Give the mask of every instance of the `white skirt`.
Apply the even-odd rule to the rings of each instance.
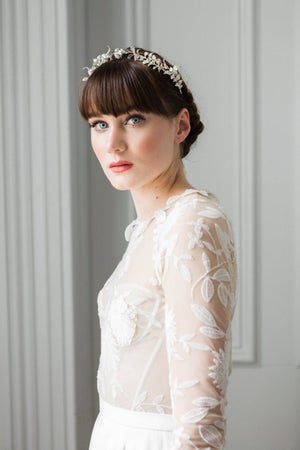
[[[168,450],[170,445],[174,424],[174,420],[173,416],[169,414],[157,413],[139,412],[114,406],[108,403],[101,398],[100,401],[100,411],[94,425],[88,450]]]

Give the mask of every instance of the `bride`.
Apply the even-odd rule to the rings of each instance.
[[[126,227],[125,235],[128,245],[120,262],[98,294],[98,307],[101,331],[101,353],[97,380],[100,410],[95,422],[90,442],[90,450],[224,449],[226,433],[226,393],[231,367],[231,324],[236,304],[236,260],[231,222],[215,196],[203,189],[198,190],[190,184],[185,175],[183,160],[189,153],[192,145],[204,128],[192,94],[177,68],[158,54],[139,48],[129,47],[125,49],[110,50],[94,59],[81,93],[79,106],[81,114],[90,126],[92,147],[106,176],[115,189],[130,191],[135,206],[137,217]]]

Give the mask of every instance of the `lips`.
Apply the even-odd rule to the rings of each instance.
[[[133,164],[127,161],[122,161],[119,161],[111,163],[109,167],[113,173],[122,173],[126,171],[127,171],[133,167]]]
[[[109,165],[109,168],[121,166],[132,166],[133,164],[127,161],[116,161],[118,162],[114,162]]]

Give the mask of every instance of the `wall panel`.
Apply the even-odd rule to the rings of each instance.
[[[72,196],[83,189],[76,177],[78,166],[73,163],[80,140],[72,147],[71,124],[74,131],[73,105],[70,95],[70,68],[69,61],[73,61],[69,43],[75,33],[75,15],[67,1],[54,1],[16,0],[11,2],[6,0],[1,3],[1,162],[1,268],[1,296],[0,357],[2,366],[0,389],[0,450],[48,450],[59,449],[74,450],[78,444],[76,432],[79,428],[86,440],[91,430],[91,411],[84,414],[89,414],[88,426],[80,424],[80,413],[91,397],[88,392],[78,381],[75,371],[76,362],[74,328],[78,300],[88,299],[88,289],[75,290],[77,280],[88,287],[86,266],[82,264],[88,249],[88,241],[79,261],[74,259],[86,225],[86,221],[80,231],[75,226],[79,206],[74,212]],[[81,343],[76,351],[85,351],[85,330],[89,329],[88,317],[83,315],[81,324],[85,327],[77,330]],[[79,394],[85,389],[85,401],[78,404]],[[74,271],[81,273],[75,283]],[[69,28],[71,35],[65,32]]]
[[[157,0],[150,2],[150,16],[149,23],[151,48],[157,49],[182,68],[182,73],[195,95],[205,127],[204,133],[199,137],[194,149],[185,161],[186,174],[194,187],[209,189],[219,198],[232,219],[235,231],[240,273],[238,303],[233,325],[233,360],[237,362],[255,362],[255,324],[254,320],[256,292],[255,263],[255,237],[256,195],[254,183],[255,171],[255,136],[254,113],[255,88],[254,69],[254,2],[232,0],[226,4],[191,1],[188,8],[183,8],[180,2],[165,1],[163,5]],[[185,29],[184,33],[179,32],[184,25]],[[177,30],[172,33],[165,30]],[[160,39],[164,32],[164,40]]]
[[[293,123],[294,135],[294,178],[295,182],[294,191],[294,202],[295,220],[294,239],[295,257],[294,261],[295,273],[293,274],[295,283],[294,298],[295,301],[294,306],[295,312],[294,319],[294,348],[295,362],[298,368],[300,368],[300,284],[300,278],[299,274],[300,266],[300,241],[298,234],[300,227],[300,133],[299,129],[300,117],[300,61],[299,57],[300,47],[300,3],[295,1],[294,4],[294,87],[295,91],[294,102],[294,119]]]

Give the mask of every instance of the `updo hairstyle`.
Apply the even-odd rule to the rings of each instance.
[[[88,78],[80,94],[79,109],[82,116],[85,120],[103,114],[111,114],[116,117],[134,110],[147,113],[156,113],[171,118],[176,116],[183,107],[189,111],[191,130],[180,147],[182,159],[189,153],[191,145],[195,142],[198,136],[203,131],[204,126],[200,119],[199,113],[191,92],[184,81],[180,91],[168,75],[161,72],[133,59],[129,59],[128,55],[124,54],[119,58],[113,58],[95,69]],[[143,53],[148,51],[140,48],[138,52]],[[156,56],[163,59],[158,53],[152,52]],[[171,65],[167,60],[166,62],[170,67]]]

